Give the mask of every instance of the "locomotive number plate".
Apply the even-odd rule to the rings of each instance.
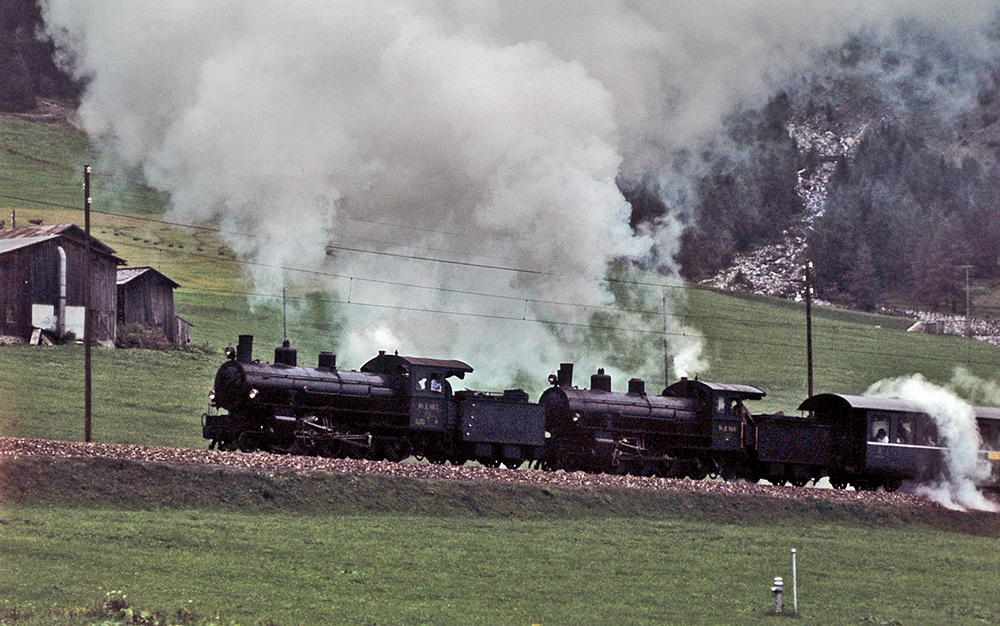
[[[440,428],[442,425],[442,419],[443,407],[441,401],[436,400],[418,400],[413,403],[411,426],[421,428]]]

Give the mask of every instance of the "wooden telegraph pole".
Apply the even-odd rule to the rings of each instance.
[[[84,168],[85,222],[84,293],[84,334],[85,400],[85,442],[92,442],[92,373],[91,360],[92,356],[91,279],[90,219],[91,194],[90,187],[90,178],[91,168],[89,164]]]
[[[811,271],[812,265],[811,261],[806,261],[804,278],[805,282],[806,325],[807,361],[807,373],[808,397],[812,397],[814,393],[813,364],[812,327],[811,300],[812,291],[811,284]]]

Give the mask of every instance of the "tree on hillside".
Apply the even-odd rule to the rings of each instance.
[[[969,261],[969,250],[961,236],[961,228],[955,215],[945,215],[927,210],[917,217],[913,231],[913,254],[910,268],[913,291],[918,300],[936,310],[941,309],[958,312],[960,302],[964,302],[964,270],[960,269]]]
[[[934,153],[916,133],[906,129],[905,120],[887,123],[870,134],[851,163],[840,167],[832,179],[824,215],[816,221],[809,243],[816,270],[818,292],[826,297],[850,300],[866,308],[874,306],[884,291],[929,307],[951,309],[964,299],[964,273],[956,269],[966,264],[991,265],[996,262],[998,208],[995,189],[1000,182],[996,174],[986,174],[972,158],[958,165]],[[983,268],[983,276],[997,268]]]
[[[794,218],[802,214],[805,206],[796,191],[797,175],[803,161],[786,129],[791,113],[791,106],[787,95],[781,92],[762,110],[745,112],[728,120],[727,125],[732,144],[729,151],[705,155],[711,162],[708,172],[697,182],[698,204],[688,230],[684,234],[678,259],[682,267],[682,275],[689,279],[700,279],[712,274],[730,262],[734,255],[779,240]]]
[[[34,107],[36,96],[73,99],[78,95],[80,87],[56,66],[53,60],[54,46],[51,42],[39,39],[36,35],[43,27],[41,12],[35,0],[0,0],[0,109],[11,111],[25,111]]]

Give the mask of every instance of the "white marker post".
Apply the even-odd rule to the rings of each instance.
[[[793,588],[793,615],[797,616],[797,610],[798,606],[797,601],[797,579],[796,556],[796,549],[791,549],[792,560]]]

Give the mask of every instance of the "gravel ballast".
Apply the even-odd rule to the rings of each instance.
[[[568,487],[615,487],[633,489],[682,491],[721,495],[751,495],[776,499],[821,500],[833,502],[853,502],[908,507],[941,507],[925,496],[903,492],[863,492],[814,487],[777,486],[739,481],[733,482],[592,474],[580,472],[548,472],[520,469],[487,468],[473,465],[462,466],[438,465],[421,462],[394,462],[343,459],[159,447],[138,445],[69,442],[35,439],[0,438],[0,457],[103,458],[186,467],[202,466],[269,474],[294,474],[333,473],[353,475],[366,474],[400,476],[419,480],[486,481],[497,483],[548,485]]]

